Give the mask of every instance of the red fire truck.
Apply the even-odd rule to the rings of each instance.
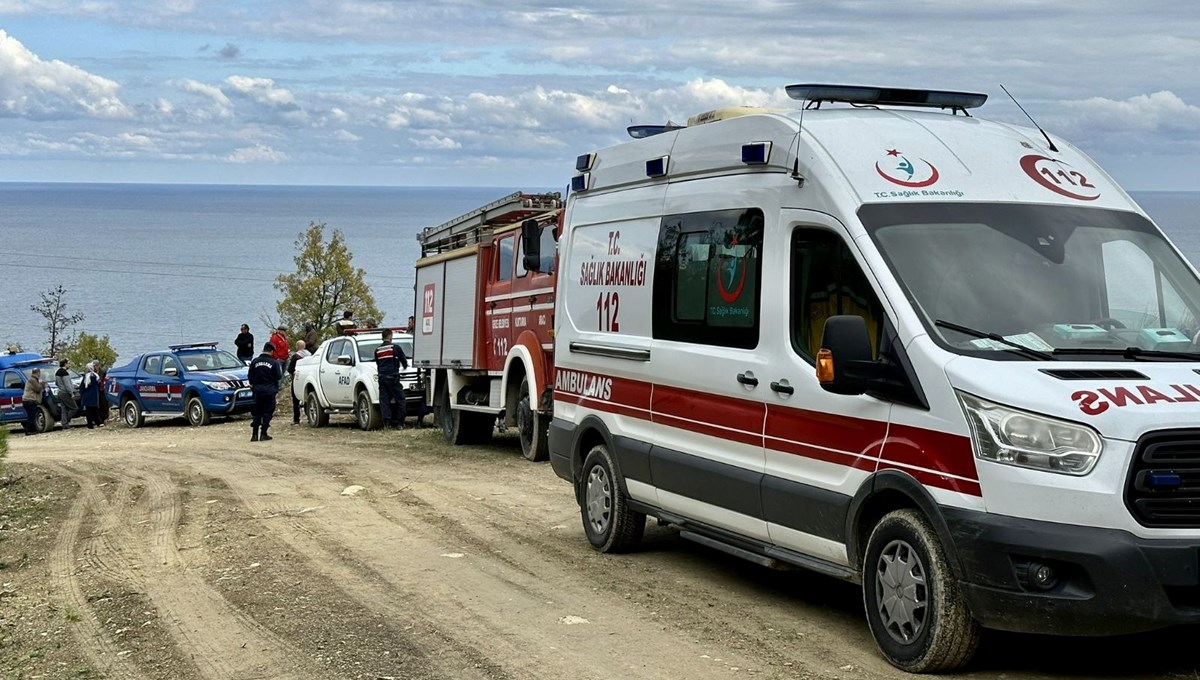
[[[517,427],[524,456],[532,461],[547,459],[553,373],[553,319],[556,283],[555,244],[563,210],[560,193],[533,194],[517,192],[439,225],[423,230],[417,237],[423,251],[416,265],[416,321],[413,356],[424,374],[428,403],[432,404],[446,440],[452,444],[483,443],[490,439],[495,428]],[[522,233],[540,236],[538,253],[522,252]]]

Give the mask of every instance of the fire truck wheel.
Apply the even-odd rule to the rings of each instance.
[[[309,426],[315,428],[323,427],[328,424],[329,416],[321,406],[320,402],[314,390],[309,389],[306,394],[305,404],[306,420]]]
[[[611,456],[606,446],[600,444],[593,447],[585,458],[582,480],[582,491],[579,495],[582,520],[588,540],[597,550],[607,553],[618,553],[632,551],[642,541],[646,523],[646,516],[629,508],[627,499],[622,495]]]
[[[518,427],[522,452],[525,458],[531,461],[544,461],[548,459],[548,447],[549,419],[533,408],[528,378],[522,378],[520,387],[517,414]]]
[[[864,602],[869,626],[879,648],[890,663],[903,670],[913,673],[949,672],[959,669],[970,661],[980,641],[980,628],[972,617],[959,589],[936,534],[922,514],[911,508],[888,513],[873,529],[867,545],[862,567]]]
[[[128,397],[122,401],[120,411],[121,417],[126,427],[135,428],[142,426],[144,422],[144,418],[139,405],[135,399]]]
[[[35,416],[35,430],[40,433],[45,433],[52,429],[55,421],[50,411],[45,405],[40,405]]]
[[[441,425],[444,440],[448,443],[454,445],[482,444],[488,442],[491,438],[494,427],[495,418],[490,414],[453,409],[447,391],[443,391],[441,399],[437,406],[437,419]]]
[[[378,429],[381,423],[380,407],[376,404],[372,403],[369,393],[364,389],[358,392],[356,399],[355,413],[359,428],[366,431]]]
[[[193,426],[204,426],[210,423],[211,415],[199,397],[193,395],[187,400],[186,413],[189,424]]]

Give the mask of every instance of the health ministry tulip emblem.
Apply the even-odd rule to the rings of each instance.
[[[901,152],[896,149],[888,149],[885,158],[874,165],[879,175],[891,183],[908,188],[918,188],[929,187],[937,182],[939,178],[939,173],[936,167],[924,159],[919,159],[916,165]]]

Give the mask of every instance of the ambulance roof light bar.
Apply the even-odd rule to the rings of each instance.
[[[627,127],[627,132],[632,139],[641,139],[680,129],[683,127],[672,123],[668,123],[664,125],[635,125]]]
[[[853,105],[922,107],[948,109],[966,114],[966,110],[982,106],[987,100],[987,94],[954,91],[890,88],[823,84],[797,84],[786,86],[786,92],[791,98],[808,102],[804,108],[819,108],[822,102],[847,103]]]

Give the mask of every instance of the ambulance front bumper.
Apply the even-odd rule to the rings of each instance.
[[[1123,531],[1058,524],[948,508],[942,510],[963,570],[960,585],[973,615],[984,627],[1017,632],[1068,635],[1111,635],[1148,631],[1173,625],[1200,622],[1200,540],[1142,539]]]

